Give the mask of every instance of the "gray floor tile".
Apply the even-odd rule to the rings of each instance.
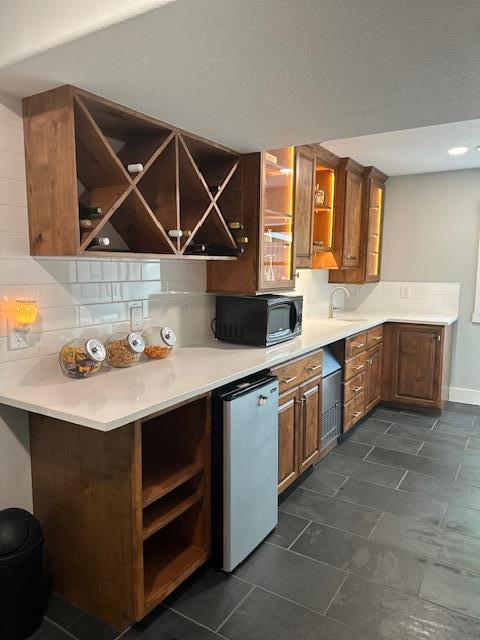
[[[459,437],[477,436],[480,435],[479,428],[475,423],[474,426],[465,426],[452,424],[444,421],[440,418],[438,422],[434,425],[433,431]]]
[[[160,607],[153,611],[150,615],[141,622],[133,626],[125,635],[121,636],[121,640],[217,640],[221,637],[215,633],[203,627],[198,625],[175,612],[164,608]],[[95,640],[93,636],[90,640]]]
[[[338,568],[370,579],[381,584],[386,584],[417,596],[428,568],[428,562],[422,557],[417,557],[407,551],[339,531],[313,522],[293,546],[292,550],[316,559],[333,565]]]
[[[426,475],[454,480],[457,470],[457,465],[451,465],[441,462],[423,457],[405,453],[393,451],[377,447],[367,456],[366,460],[417,472]]]
[[[418,455],[423,457],[434,458],[448,464],[457,464],[467,465],[473,467],[480,468],[480,452],[469,450],[471,451],[465,451],[450,447],[429,442],[426,442],[420,451]]]
[[[401,437],[394,435],[386,434],[382,434],[359,428],[350,436],[350,439],[355,442],[359,442],[398,451],[415,454],[422,444],[422,440],[416,440],[406,437]]]
[[[276,545],[284,548],[288,548],[305,528],[308,524],[309,521],[299,517],[279,511],[278,516],[278,525],[268,538],[268,541]]]
[[[42,625],[33,635],[29,636],[28,640],[72,640],[72,637],[69,635],[62,629],[55,625],[51,622],[49,620],[45,619],[42,624]]]
[[[254,592],[245,600],[220,630],[221,634],[231,640],[352,640],[373,640],[370,636],[355,630],[346,625],[304,608],[260,589],[256,588]]]
[[[463,640],[475,640],[480,636],[480,622],[413,596],[404,594],[389,587],[378,585],[356,576],[349,576],[326,614],[340,621],[347,622],[355,627],[385,640],[425,639],[432,640],[453,640],[459,638]]]
[[[474,424],[475,416],[470,414],[449,409],[444,409],[440,417],[441,421],[455,425],[466,426],[471,426]]]
[[[404,470],[371,462],[349,459],[342,456],[337,456],[334,451],[317,464],[317,468],[322,468],[333,472],[337,472],[350,477],[370,482],[384,486],[395,488],[399,483],[405,472]]]
[[[368,454],[372,447],[369,445],[353,442],[350,438],[338,445],[335,449],[335,453],[338,455],[343,455],[343,456],[361,460]]]
[[[418,595],[430,601],[461,613],[480,619],[480,575],[463,570],[431,562],[427,570]]]
[[[460,469],[457,478],[457,482],[467,484],[476,487],[480,488],[480,469],[467,466],[461,464]]]
[[[393,435],[402,436],[420,439],[424,441],[447,445],[463,449],[467,440],[467,436],[455,436],[439,432],[434,429],[432,430],[428,430],[410,425],[398,424],[393,424],[388,431],[388,435]]]
[[[446,409],[470,415],[476,416],[480,416],[480,406],[476,405],[467,404],[448,401],[445,404],[445,409]]]
[[[317,466],[313,470],[301,483],[301,487],[312,490],[325,495],[332,496],[346,480],[347,476],[325,470],[321,467]]]
[[[236,576],[256,585],[323,614],[345,576],[344,572],[326,564],[320,563],[292,552],[269,544],[265,544],[235,572]]]
[[[468,507],[475,509],[480,509],[480,489],[469,485],[456,483],[438,478],[434,478],[409,471],[399,486],[399,490],[432,497],[450,503]]]
[[[400,414],[400,410],[398,410],[382,407],[380,406],[371,411],[368,417],[376,420],[393,423],[397,419]]]
[[[339,499],[374,508],[383,511],[387,511],[401,515],[406,514],[419,514],[429,516],[438,517],[443,514],[446,506],[445,502],[420,495],[397,491],[394,489],[388,488],[357,480],[349,479],[341,488],[336,497]]]
[[[427,429],[431,429],[439,417],[426,415],[402,412],[397,412],[383,408],[378,408],[372,415],[373,418],[383,420],[387,420],[394,423],[399,423],[411,425]]]
[[[281,510],[294,515],[298,515],[307,519],[324,524],[333,526],[339,529],[367,537],[378,521],[382,512],[369,508],[356,505],[298,488],[281,504]]]
[[[369,417],[362,422],[359,428],[377,432],[378,433],[385,433],[386,431],[392,423],[385,423],[385,421],[377,420],[373,417]]]
[[[207,572],[190,584],[176,592],[173,596],[166,600],[166,604],[175,611],[186,616],[194,621],[206,626],[213,630],[217,629],[238,604],[248,593],[251,588],[248,584],[232,576],[219,572],[208,570]]]
[[[476,450],[480,450],[480,437],[472,436],[468,438],[467,445],[467,450],[469,449]]]
[[[456,532],[442,527],[439,519],[428,518],[419,516],[400,516],[393,514],[385,513],[372,534],[370,539],[386,544],[402,548],[418,555],[422,555],[458,568],[470,571],[480,572],[480,540]]]
[[[73,622],[68,628],[68,632],[75,636],[79,640],[91,640],[95,637],[95,640],[115,640],[118,636],[118,632],[108,625],[95,617],[87,613],[82,613],[82,615]]]
[[[443,525],[447,529],[461,533],[476,538],[480,538],[480,511],[456,505],[449,505],[445,514],[442,519]]]
[[[46,616],[57,624],[66,629],[77,619],[82,615],[83,611],[77,607],[71,604],[55,593],[52,593],[47,609]]]

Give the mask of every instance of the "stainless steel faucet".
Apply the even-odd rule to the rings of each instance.
[[[330,299],[328,311],[328,318],[330,319],[334,317],[334,311],[340,308],[341,307],[335,307],[333,303],[333,297],[336,291],[341,290],[345,292],[347,298],[351,297],[349,291],[344,287],[340,286],[338,287],[333,288],[330,294]]]

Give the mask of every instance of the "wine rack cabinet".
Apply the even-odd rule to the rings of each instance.
[[[31,254],[35,256],[152,254],[164,258],[186,258],[235,259],[239,247],[227,223],[242,221],[242,157],[236,152],[74,87],[67,85],[23,100],[30,243]],[[80,226],[79,206],[102,209],[99,217],[92,219],[88,230]],[[96,241],[99,236],[108,237],[110,244],[100,250]],[[144,170],[131,174],[126,168],[131,164],[141,164]],[[197,255],[199,243],[207,246],[207,255]]]

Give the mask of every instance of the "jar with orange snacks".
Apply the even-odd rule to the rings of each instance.
[[[164,359],[169,355],[176,343],[176,335],[169,327],[151,327],[142,333],[145,343],[145,347],[144,354],[150,359]]]

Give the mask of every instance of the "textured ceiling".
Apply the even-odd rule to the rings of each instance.
[[[242,151],[340,138],[470,119],[480,117],[480,6],[479,0],[198,0],[178,0],[172,4],[92,34],[0,70],[0,89],[22,96],[65,83],[72,83]]]

